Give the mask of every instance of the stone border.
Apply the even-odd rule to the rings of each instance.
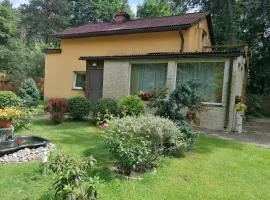
[[[40,147],[33,149],[26,148],[18,151],[14,153],[0,157],[0,165],[2,164],[23,163],[32,162],[30,161],[41,159],[42,154],[47,153],[49,153],[56,150],[56,148],[54,144],[50,143],[44,147]]]

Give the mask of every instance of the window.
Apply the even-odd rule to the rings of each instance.
[[[74,72],[73,85],[73,89],[77,89],[82,90],[85,88],[85,72]]]
[[[164,87],[166,86],[167,72],[167,64],[162,64],[154,63],[152,64],[132,64],[131,69],[131,94],[135,94],[141,91],[149,92],[155,88]]]
[[[194,80],[198,82],[199,83],[201,88],[200,90],[201,94],[206,102],[217,103],[221,103],[222,101],[223,84],[224,74],[224,69],[225,63],[223,62],[199,62],[197,63],[192,62],[188,63],[179,63],[177,69],[177,85],[181,85],[185,83],[190,80]]]

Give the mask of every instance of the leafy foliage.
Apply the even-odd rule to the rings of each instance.
[[[108,131],[108,135],[106,137],[106,143],[108,147],[109,151],[116,160],[117,166],[124,175],[130,175],[132,171],[142,172],[147,170],[155,166],[158,155],[153,151],[151,141],[148,140],[143,136],[139,134],[132,130],[126,131],[127,127],[126,126],[128,122],[123,119],[120,121],[114,123],[116,124],[112,124]]]
[[[188,122],[184,121],[181,121],[177,123],[180,129],[180,130],[184,136],[184,140],[186,141],[187,146],[187,150],[191,150],[193,148],[197,141],[199,136],[199,133],[195,131],[193,131],[191,126]]]
[[[68,11],[69,7],[67,1],[51,0],[45,0],[47,1],[39,0],[32,0],[27,4],[23,4],[19,9],[21,21],[20,24],[21,27],[26,30],[26,38],[29,43],[37,40],[41,40],[48,44],[55,41],[54,36],[55,33],[60,31],[68,27],[68,18],[69,20]]]
[[[31,121],[33,116],[32,112],[28,109],[23,108],[19,108],[21,109],[21,112],[19,116],[14,118],[12,121],[12,123],[16,131],[18,130],[25,129],[29,129],[31,126]]]
[[[119,11],[124,11],[132,15],[132,12],[126,0],[109,0],[105,1],[95,0],[69,0],[69,10],[71,18],[70,21],[70,27],[74,27],[90,23],[107,22],[112,22],[114,18],[114,15]]]
[[[60,98],[50,98],[46,103],[46,105],[45,110],[50,113],[50,118],[51,118],[53,122],[57,123],[61,123],[64,119],[64,117],[68,110],[68,101],[66,99]]]
[[[239,112],[243,111],[243,112],[247,110],[247,107],[244,103],[240,102],[239,103],[235,105],[236,112],[237,111],[241,111]]]
[[[102,122],[109,118],[109,116],[116,116],[117,114],[117,102],[113,99],[108,98],[106,99],[100,99],[95,105],[94,111],[93,112],[93,116],[96,122],[97,121],[102,121]]]
[[[164,105],[165,104],[168,93],[168,89],[166,88],[156,88],[151,92],[152,96],[148,104],[149,107],[151,108],[155,108],[157,109],[157,113],[156,114],[162,110]]]
[[[16,94],[10,91],[0,91],[0,109],[8,107],[18,107],[20,105],[21,101]]]
[[[19,91],[18,90],[18,95],[20,96],[23,101],[23,104],[28,107],[37,107],[39,103],[40,99],[40,94],[35,82],[32,78],[28,78],[30,79],[27,79],[23,82],[21,87]]]
[[[262,117],[262,108],[260,100],[258,96],[249,94],[248,96],[247,103],[247,109],[246,114],[251,115],[257,117]]]
[[[166,94],[166,90],[160,92],[152,98],[150,103],[149,106],[156,109],[156,115],[159,115],[170,119],[177,122],[184,120],[187,118],[189,121],[194,121],[195,123],[199,123],[199,119],[197,115],[196,114],[201,112],[205,110],[205,108],[203,104],[202,105],[203,100],[198,90],[199,86],[199,84],[192,80],[187,82],[187,83],[177,87],[172,93],[169,98],[169,100],[165,100]],[[184,110],[187,109],[187,111],[186,116]]]
[[[171,10],[171,8],[168,2],[163,0],[145,0],[142,5],[138,5],[137,10],[137,17],[142,18],[160,17],[163,16],[169,16],[173,14]]]
[[[81,120],[88,116],[90,114],[91,108],[91,104],[89,100],[85,97],[73,97],[68,100],[69,108],[69,113],[72,119],[77,120]]]
[[[11,85],[15,86],[20,84],[24,80],[25,76],[25,69],[27,65],[26,53],[25,52],[25,47],[23,43],[19,37],[19,31],[17,25],[18,20],[16,15],[16,11],[8,4],[4,2],[0,2],[0,72],[7,74],[7,81],[11,81]]]
[[[91,168],[96,164],[96,160],[92,157],[82,159],[71,157],[63,153],[61,153],[50,159],[49,167],[56,175],[56,179],[53,184],[55,191],[55,197],[58,199],[62,199],[66,200],[70,199],[81,200],[98,200],[98,194],[96,186],[99,181],[99,177],[88,177],[88,173]]]
[[[32,112],[28,109],[24,108],[24,107],[20,98],[14,93],[10,91],[0,91],[0,109],[13,107],[19,110],[20,110],[20,114],[13,118],[12,123],[16,131],[17,130],[23,129],[25,128],[29,128],[32,117]]]
[[[11,8],[11,6],[9,5],[3,4],[5,3],[0,2],[0,45],[7,44],[8,40],[17,35],[18,35],[18,31],[16,25],[16,18],[15,14]]]
[[[195,137],[191,139],[187,129],[186,133],[182,133],[179,127],[174,123],[168,119],[157,117],[151,115],[143,116],[136,117],[131,117],[129,116],[121,119],[117,119],[111,123],[109,129],[107,129],[106,143],[110,151],[116,160],[118,166],[125,174],[129,175],[133,171],[138,171],[140,172],[145,171],[155,166],[158,158],[165,155],[182,155],[186,150],[194,145],[195,141]]]
[[[144,102],[139,97],[135,95],[130,95],[132,96],[127,96],[121,99],[118,103],[118,110],[121,116],[134,115],[139,116],[137,115],[144,114],[146,110]]]

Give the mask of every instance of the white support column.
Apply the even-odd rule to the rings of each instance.
[[[176,87],[176,83],[177,69],[177,65],[175,61],[170,61],[168,62],[167,77],[167,85],[169,93],[174,91],[174,90]]]

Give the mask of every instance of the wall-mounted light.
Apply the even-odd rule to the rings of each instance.
[[[91,64],[93,65],[91,66],[96,67],[97,65],[97,63],[95,62]]]

